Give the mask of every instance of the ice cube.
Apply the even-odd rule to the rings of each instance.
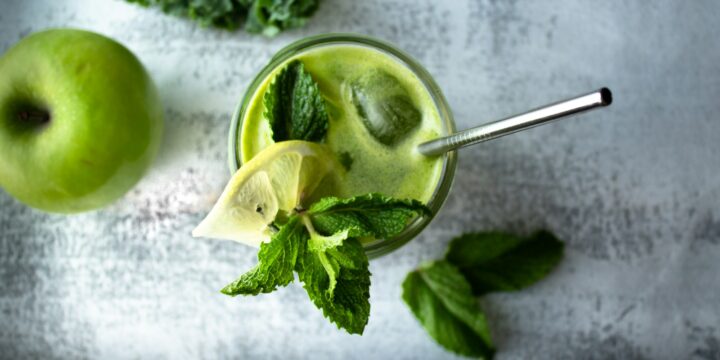
[[[421,114],[412,101],[409,94],[396,77],[382,70],[376,69],[363,75],[351,82],[352,101],[365,126],[372,136],[380,142],[386,145],[393,145],[421,123]]]

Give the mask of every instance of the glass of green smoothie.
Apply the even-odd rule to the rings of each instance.
[[[273,143],[272,132],[263,116],[263,94],[276,74],[290,62],[300,60],[317,83],[325,99],[330,119],[324,143],[333,151],[347,171],[343,181],[332,188],[329,195],[348,197],[374,192],[397,198],[416,199],[426,204],[433,214],[417,217],[398,235],[392,238],[367,240],[363,244],[369,257],[377,257],[396,249],[412,239],[428,225],[447,197],[454,177],[457,160],[455,150],[433,157],[422,156],[417,149],[419,144],[456,132],[450,109],[441,91],[428,72],[406,53],[387,43],[370,37],[353,34],[325,34],[306,38],[291,44],[279,51],[260,72],[250,85],[233,116],[229,136],[229,165],[232,172]]]

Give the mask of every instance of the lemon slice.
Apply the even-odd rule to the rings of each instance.
[[[263,242],[269,241],[271,234],[271,225],[278,215],[286,215],[309,198],[320,184],[341,174],[342,168],[333,155],[324,145],[303,141],[282,141],[269,146],[246,163],[232,176],[215,205],[206,217],[192,232],[193,237],[204,237],[233,240],[245,244],[257,247]]]

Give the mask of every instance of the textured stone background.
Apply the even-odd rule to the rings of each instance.
[[[166,108],[166,133],[159,158],[146,178],[122,200],[104,210],[75,216],[48,215],[27,208],[0,191],[0,358],[279,358],[429,359],[453,358],[429,339],[400,300],[400,284],[405,274],[422,261],[440,257],[450,237],[468,230],[505,229],[521,233],[548,227],[567,241],[567,258],[551,277],[524,292],[489,296],[484,302],[502,359],[624,358],[720,359],[720,137],[720,47],[720,1],[447,1],[417,0],[327,1],[308,27],[270,39],[198,28],[191,23],[112,0],[44,1],[0,0],[0,52],[31,32],[56,25],[92,29],[122,41],[142,59],[160,87]],[[389,40],[416,56],[436,78],[453,107],[460,129],[603,86],[612,87],[616,100],[612,108],[463,150],[454,189],[442,213],[421,236],[397,252],[373,262],[372,315],[364,337],[351,336],[334,329],[311,304],[297,284],[270,295],[244,299],[222,297],[216,290],[255,263],[255,251],[229,242],[191,239],[189,232],[205,214],[229,177],[226,165],[226,135],[230,114],[249,81],[279,48],[302,36],[331,31],[361,32]]]

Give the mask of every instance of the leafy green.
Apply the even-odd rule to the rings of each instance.
[[[437,261],[425,265],[410,273],[403,282],[403,299],[431,337],[448,350],[467,356],[486,358],[491,358],[494,352],[488,326],[484,315],[477,301],[473,296],[470,285],[455,266],[445,261]]]
[[[368,269],[368,261],[358,237],[388,238],[397,235],[405,228],[410,219],[430,211],[421,203],[414,200],[399,200],[372,193],[366,195],[345,199],[330,197],[324,198],[313,204],[307,211],[309,222],[307,227],[311,235],[303,260],[298,262],[296,269],[310,298],[318,308],[322,309],[324,315],[339,326],[345,328],[348,332],[361,334],[368,320],[370,308],[369,299],[370,273]],[[321,234],[332,234],[327,237]]]
[[[431,215],[430,210],[417,200],[398,200],[375,193],[365,195],[347,199],[332,197],[324,198],[314,204],[309,208],[315,228],[322,233],[333,233],[340,229],[348,229],[352,237],[372,236],[378,238],[390,238],[404,230],[407,225],[408,221],[419,215]]]
[[[430,211],[425,206],[415,200],[396,200],[376,193],[353,198],[343,199],[332,197],[320,199],[307,210],[291,214],[286,222],[267,244],[262,244],[258,256],[259,264],[222,290],[227,295],[253,295],[270,292],[280,286],[284,286],[293,281],[293,270],[297,273],[310,299],[323,313],[325,317],[350,333],[361,334],[368,321],[370,312],[369,293],[370,281],[369,262],[358,236],[384,237],[396,235],[403,230],[411,218]]]
[[[473,233],[465,234],[452,240],[445,258],[458,267],[471,284],[475,294],[480,295],[493,291],[509,291],[522,289],[544,278],[559,262],[563,255],[564,244],[548,231],[540,231],[529,237],[524,238],[497,232]]]
[[[147,7],[151,6],[160,8],[164,12],[175,16],[188,17],[203,26],[210,26],[230,30],[236,30],[245,20],[245,30],[251,33],[261,33],[267,36],[273,36],[282,31],[288,29],[303,26],[318,8],[320,0],[125,0],[131,3],[136,3]]]
[[[339,328],[344,328],[350,333],[361,334],[368,321],[370,312],[370,305],[369,300],[370,276],[368,260],[361,243],[355,238],[345,239],[342,245],[321,250],[325,243],[318,247],[311,245],[303,258],[295,265],[300,280],[304,285],[309,297],[328,319],[337,324]]]
[[[311,15],[315,13],[319,5],[319,0],[244,0],[245,3],[251,3],[245,28],[249,33],[261,33],[267,36],[274,36],[278,33],[286,29],[295,28],[304,26]]]
[[[264,94],[265,115],[271,126],[273,133],[273,139],[277,142],[287,140],[321,141],[324,136],[328,127],[329,118],[324,100],[317,85],[310,74],[306,72],[302,62],[296,60],[291,62],[278,73]]]
[[[259,264],[235,281],[223,288],[221,292],[229,296],[244,295],[256,295],[260,293],[270,293],[280,286],[285,286],[294,280],[293,272],[298,256],[302,256],[302,249],[309,236],[302,223],[298,217],[293,217],[272,237],[270,242],[261,244],[258,254]]]
[[[403,299],[431,337],[448,350],[462,355],[492,359],[494,351],[487,322],[474,296],[494,291],[517,290],[527,286],[546,276],[557,264],[563,256],[563,244],[550,232],[540,231],[530,237],[524,238],[499,232],[472,233],[461,235],[451,241],[445,259],[425,265],[407,275],[403,285]]]

